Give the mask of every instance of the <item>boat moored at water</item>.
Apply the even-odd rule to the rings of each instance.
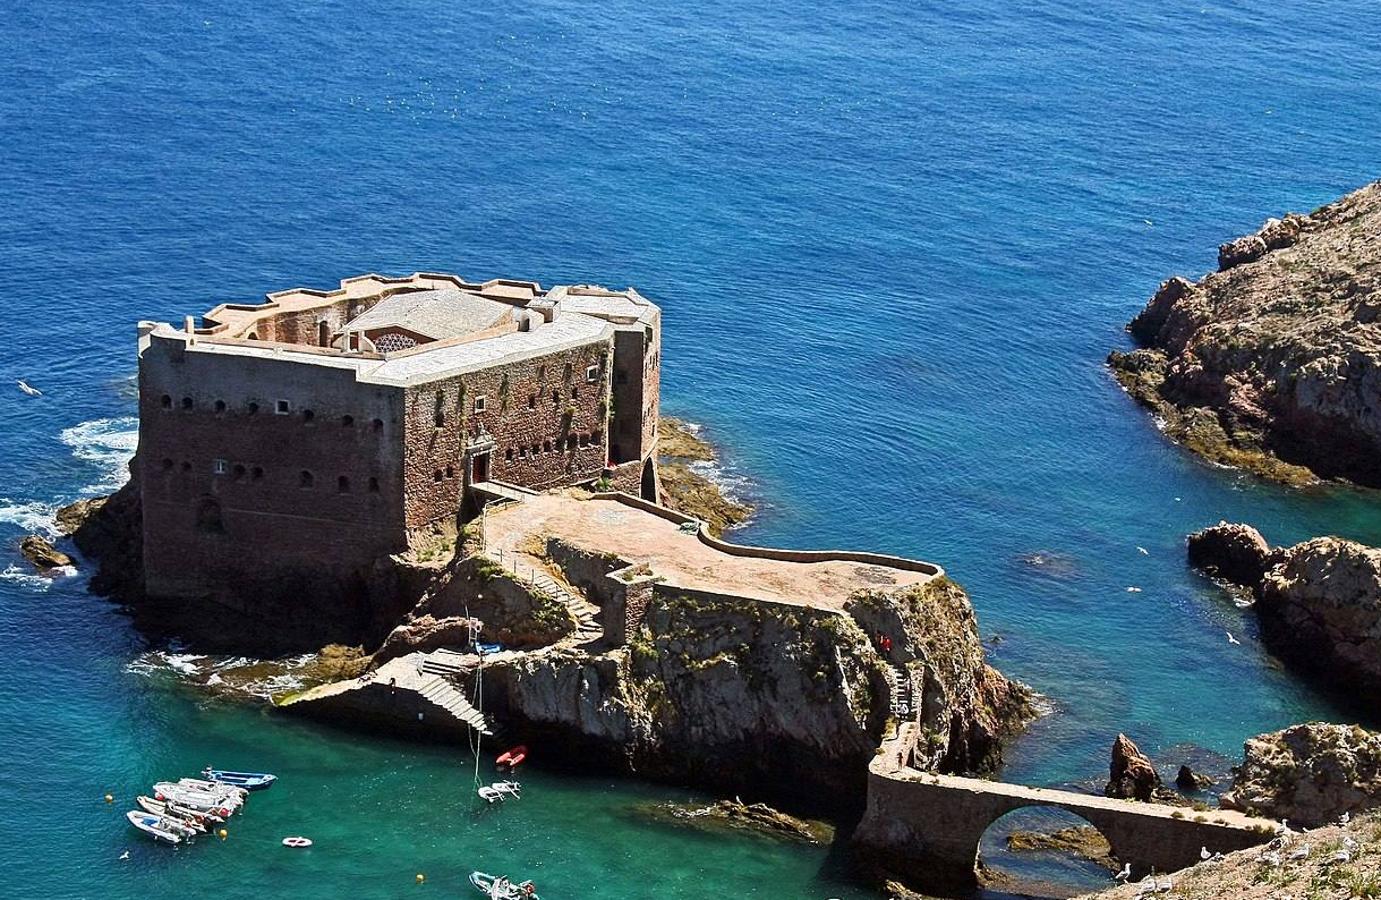
[[[206,778],[213,782],[237,787],[248,791],[261,790],[270,787],[276,780],[276,776],[270,773],[241,772],[215,769],[208,766],[202,773]]]
[[[170,782],[159,782],[154,785],[154,799],[164,802],[170,802],[193,811],[211,813],[224,818],[230,816],[240,805],[238,799],[195,790]]]
[[[504,876],[495,876],[475,870],[469,877],[470,883],[491,900],[539,900],[534,882],[526,881],[516,884]]]
[[[207,823],[223,821],[220,817],[212,813],[204,813],[182,807],[176,804],[156,800],[146,796],[141,795],[136,798],[137,804],[145,811],[151,814],[176,819],[186,823],[202,834],[207,830]]]
[[[160,816],[145,812],[135,810],[126,813],[128,821],[136,828],[151,836],[157,841],[161,841],[173,844],[178,844],[182,842],[183,836],[167,826],[167,820]]]

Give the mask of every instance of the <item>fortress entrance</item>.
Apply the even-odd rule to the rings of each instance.
[[[658,502],[655,463],[650,456],[644,464],[641,478],[640,489],[640,498],[654,503]]]
[[[481,453],[477,453],[472,456],[471,484],[476,484],[490,481],[490,470],[491,452],[486,451]]]

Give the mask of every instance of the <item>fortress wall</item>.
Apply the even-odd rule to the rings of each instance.
[[[606,463],[608,366],[609,342],[598,342],[407,389],[405,405],[405,476],[406,517],[409,528],[457,515],[467,477],[464,434],[474,434],[482,426],[497,443],[490,456],[490,478],[536,489],[597,478]],[[444,424],[436,425],[438,395]],[[476,398],[485,397],[484,411],[475,410]],[[587,381],[586,370],[596,367],[595,381]],[[576,438],[573,448],[565,446],[571,435]]]
[[[209,593],[218,588],[244,595],[260,581],[271,590],[290,582],[317,583],[335,579],[405,546],[402,504],[401,389],[355,383],[352,370],[309,365],[283,360],[184,351],[182,341],[155,338],[140,356],[140,440],[138,456],[144,520],[146,575],[150,594],[178,596]],[[275,413],[278,400],[288,401],[288,414]],[[225,472],[216,472],[217,460],[224,461]]]
[[[655,362],[659,349],[659,330],[654,329],[652,340],[648,341],[645,330],[639,327],[634,329],[619,329],[615,334],[614,375],[612,390],[614,413],[610,428],[612,460],[617,463],[641,460],[651,452],[655,439],[659,390],[659,369]]]

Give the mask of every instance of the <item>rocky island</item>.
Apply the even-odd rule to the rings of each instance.
[[[1381,486],[1381,266],[1381,183],[1373,183],[1309,214],[1268,220],[1257,233],[1228,242],[1219,249],[1219,270],[1193,282],[1177,276],[1165,282],[1127,328],[1142,348],[1109,355],[1111,370],[1131,396],[1152,410],[1167,435],[1207,459],[1296,485],[1322,479],[1344,479],[1372,487]]]

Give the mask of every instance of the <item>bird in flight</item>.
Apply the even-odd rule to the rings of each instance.
[[[23,380],[21,379],[16,382],[21,391],[30,396],[42,396],[42,391],[33,387]]]
[[[1241,642],[1236,638],[1232,634],[1229,630],[1226,634],[1228,642],[1233,645],[1240,645]]]

